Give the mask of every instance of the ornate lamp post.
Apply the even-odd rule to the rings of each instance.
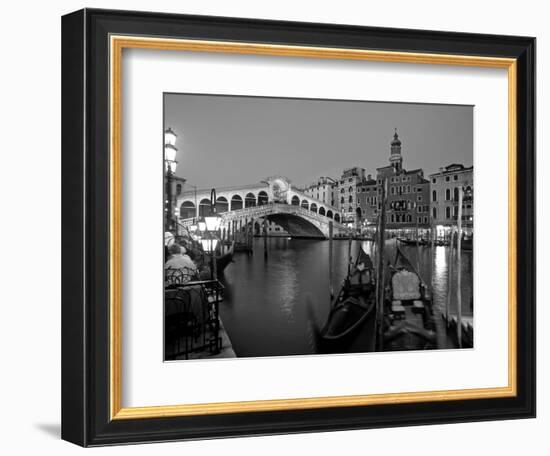
[[[215,253],[219,242],[218,234],[220,229],[221,222],[221,218],[216,211],[216,193],[215,189],[212,189],[211,194],[211,215],[200,218],[197,224],[190,227],[190,231],[194,239],[200,243],[203,249],[203,251],[210,254],[211,264],[212,278],[216,279],[217,277]]]
[[[165,223],[166,231],[177,232],[177,221],[174,225],[173,214],[173,195],[172,188],[173,179],[178,163],[176,159],[177,149],[175,146],[177,136],[171,128],[168,128],[164,133],[164,157],[166,178],[165,180],[166,184],[165,193],[166,200],[165,201]]]

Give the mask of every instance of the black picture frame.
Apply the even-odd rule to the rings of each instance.
[[[90,446],[173,440],[434,424],[535,417],[535,67],[535,39],[528,37],[488,35],[230,18],[154,13],[85,9],[64,16],[62,20],[62,438],[79,445]],[[109,37],[113,34],[310,46],[517,58],[517,221],[517,288],[517,395],[513,397],[291,410],[116,420],[110,419],[109,276],[110,253],[109,246],[110,201],[109,196]]]

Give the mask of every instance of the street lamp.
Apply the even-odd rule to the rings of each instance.
[[[177,152],[177,148],[175,147],[177,136],[173,130],[169,127],[164,133],[164,157],[166,177],[166,188],[165,225],[167,231],[177,231],[173,221],[173,206],[172,183],[178,163],[176,159]]]
[[[221,224],[221,217],[216,212],[216,194],[215,189],[212,189],[211,194],[211,215],[203,217],[195,224],[191,226],[189,230],[194,238],[200,242],[204,252],[211,254],[211,264],[212,278],[215,279],[217,275],[216,267],[215,252],[219,243],[218,234]]]

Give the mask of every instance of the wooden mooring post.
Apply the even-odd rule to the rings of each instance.
[[[461,252],[462,230],[462,214],[463,192],[463,187],[459,188],[458,201],[458,209],[457,232],[457,339],[459,348],[462,348],[462,315],[461,282]]]
[[[452,292],[452,285],[453,263],[453,250],[454,252],[453,244],[454,234],[454,230],[451,226],[450,239],[450,244],[448,258],[447,270],[448,274],[447,283],[448,290],[447,291],[447,295],[445,311],[445,316],[447,330],[449,328],[450,318],[450,304]]]
[[[334,298],[333,277],[333,222],[329,220],[329,286],[330,298],[331,304]]]
[[[267,239],[268,225],[267,227],[268,222],[267,218],[264,218],[263,224],[263,228],[264,248],[264,257],[267,261],[268,256]]]

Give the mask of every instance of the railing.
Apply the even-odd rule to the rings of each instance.
[[[255,217],[262,217],[276,213],[299,214],[306,218],[312,218],[322,223],[333,222],[335,227],[343,229],[345,228],[341,223],[330,218],[299,206],[280,203],[268,203],[268,204],[241,209],[220,214],[223,221],[231,221],[231,220]]]
[[[220,335],[219,302],[223,301],[223,286],[218,280],[209,280],[180,283],[172,283],[165,288],[165,359],[176,359],[182,357],[187,359],[195,353],[199,353],[199,357],[205,354],[218,354],[222,347],[222,343]]]
[[[300,214],[306,218],[312,218],[322,223],[327,223],[331,220],[336,228],[345,229],[346,227],[339,222],[325,215],[322,215],[300,206],[292,205],[281,203],[267,203],[267,204],[256,206],[225,212],[219,214],[224,222],[246,218],[258,217],[262,217],[276,213]],[[192,225],[196,222],[196,218],[190,218],[186,219],[179,219],[179,226],[186,228]]]

